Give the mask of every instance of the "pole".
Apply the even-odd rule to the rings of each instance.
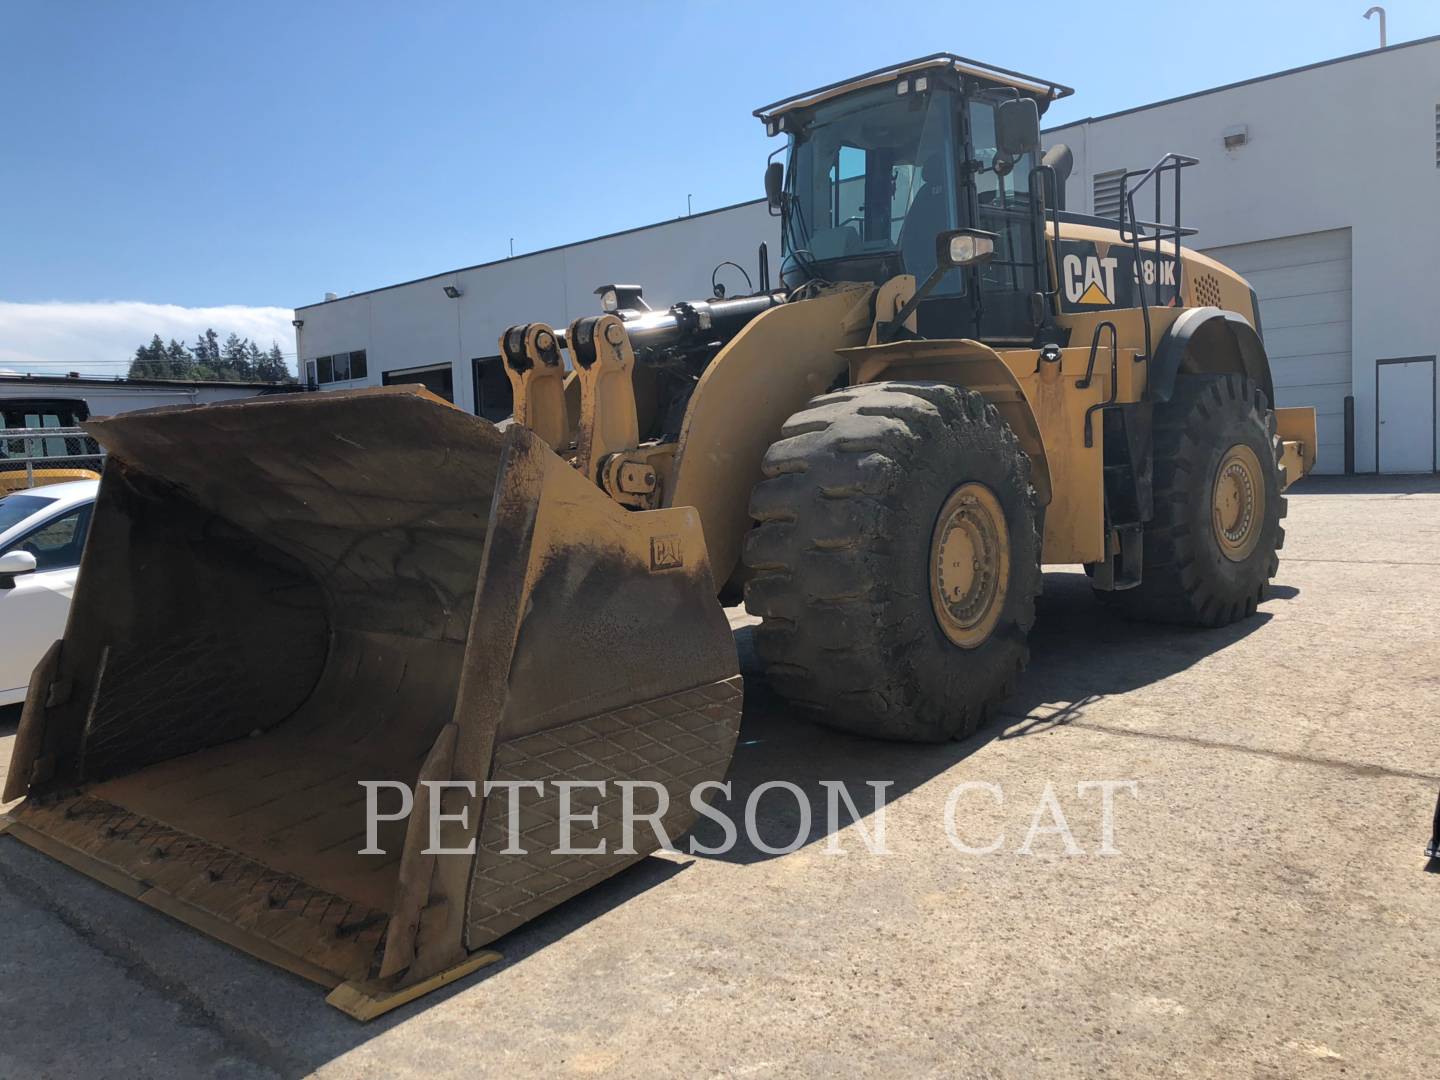
[[[1384,8],[1377,5],[1369,8],[1364,14],[1364,18],[1369,20],[1371,16],[1378,13],[1379,19],[1380,48],[1387,48],[1386,12]]]

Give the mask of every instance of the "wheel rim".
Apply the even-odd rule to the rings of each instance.
[[[1003,609],[1008,585],[1010,565],[1010,544],[1004,513],[995,494],[985,485],[971,481],[954,490],[941,508],[932,539],[930,565],[930,585],[933,609],[940,627],[950,641],[963,648],[976,648],[990,638]]]
[[[1214,533],[1222,554],[1232,562],[1244,561],[1255,550],[1261,536],[1265,514],[1265,491],[1259,459],[1253,449],[1243,444],[1236,444],[1226,451],[1217,470],[1212,493],[1212,520]]]

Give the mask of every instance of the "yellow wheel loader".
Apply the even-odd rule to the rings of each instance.
[[[1276,408],[1254,293],[1239,276],[1181,244],[1179,155],[1125,179],[1119,220],[1091,219],[1062,209],[1068,151],[1040,155],[1039,116],[1067,87],[942,53],[769,105],[756,113],[788,153],[765,172],[769,205],[782,222],[783,256],[773,288],[762,248],[760,290],[649,310],[636,286],[602,287],[602,312],[565,326],[518,324],[500,338],[515,401],[513,421],[495,427],[412,387],[136,413],[86,426],[110,452],[67,632],[34,673],[4,796],[26,796],[7,822],[12,835],[222,939],[334,988],[333,1003],[366,1018],[495,958],[486,947],[511,929],[656,849],[652,829],[625,827],[637,809],[678,837],[728,768],[741,710],[736,648],[718,597],[743,589],[767,679],[797,707],[834,726],[890,739],[941,740],[969,735],[1022,671],[1044,564],[1084,564],[1101,599],[1130,616],[1213,628],[1252,614],[1276,568],[1286,485],[1314,465],[1314,411]],[[569,785],[597,785],[585,852],[557,850]]]

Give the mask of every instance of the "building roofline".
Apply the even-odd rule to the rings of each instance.
[[[1204,96],[1355,60],[1417,46],[1440,42],[1440,35],[1434,35],[1380,48],[1366,50],[1242,80],[1100,115],[1081,118],[1043,130],[1046,134],[1085,124],[1103,121]]]
[[[287,391],[300,388],[299,383],[283,383],[193,380],[175,380],[84,375],[75,376],[49,373],[21,372],[0,373],[0,387],[13,384],[52,384],[72,386],[132,387],[150,389],[197,389],[201,388],[250,389],[260,392],[273,391]]]
[[[514,262],[559,251],[697,219],[765,202],[762,197],[675,218],[645,224],[580,240],[556,245],[523,254],[430,274],[394,284],[376,287],[348,294],[335,300],[322,301],[293,308],[296,313],[351,299],[447,277],[453,275]]]

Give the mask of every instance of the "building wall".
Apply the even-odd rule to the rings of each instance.
[[[600,313],[595,287],[612,283],[640,284],[651,307],[663,308],[676,301],[711,297],[711,271],[724,259],[740,264],[758,287],[758,247],[763,241],[769,244],[772,281],[779,277],[779,228],[762,200],[619,234],[437,276],[298,309],[297,349],[303,374],[307,358],[363,349],[367,351],[367,378],[333,386],[380,385],[385,371],[443,363],[452,363],[457,406],[474,411],[471,359],[497,355],[499,337],[509,325],[542,320],[561,328],[580,315]],[[732,296],[745,290],[744,278],[731,267],[724,267],[717,278]],[[460,298],[451,300],[443,290],[447,284],[461,290]]]
[[[1093,175],[1118,168],[1147,168],[1168,151],[1198,156],[1200,164],[1184,171],[1183,221],[1201,232],[1186,243],[1201,250],[1349,228],[1352,251],[1351,384],[1355,402],[1356,467],[1361,472],[1375,469],[1376,427],[1375,360],[1440,353],[1440,307],[1435,298],[1440,275],[1440,130],[1440,41],[1430,40],[1103,118],[1080,122],[1046,131],[1046,146],[1063,141],[1075,152],[1075,167],[1066,191],[1068,208],[1090,212]],[[1246,145],[1226,151],[1221,135],[1241,123],[1249,129]],[[1322,462],[1332,472],[1342,463]]]

